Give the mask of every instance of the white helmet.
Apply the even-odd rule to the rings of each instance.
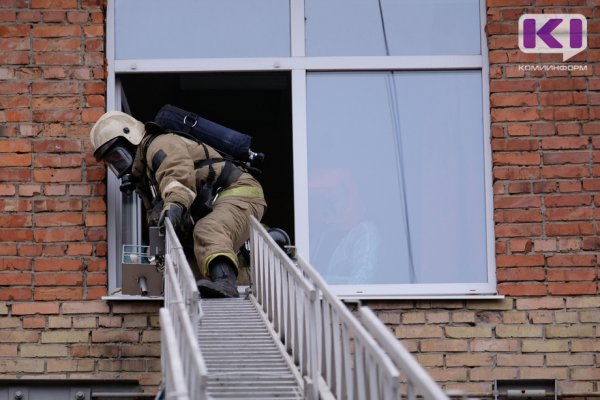
[[[97,161],[104,160],[120,179],[125,175],[130,173],[133,162],[133,147],[138,145],[141,141],[145,133],[144,125],[139,121],[127,114],[117,111],[109,111],[100,117],[91,130],[90,135],[90,139],[94,152],[94,156]]]
[[[96,160],[101,160],[110,146],[104,146],[120,137],[127,139],[132,145],[137,146],[142,140],[145,131],[144,124],[127,114],[119,111],[109,111],[101,116],[94,125],[90,132],[90,139]]]

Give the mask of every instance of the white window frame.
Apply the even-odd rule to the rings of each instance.
[[[462,298],[475,295],[479,298],[497,298],[497,294],[495,256],[495,240],[493,216],[492,161],[490,134],[489,77],[488,51],[485,31],[486,11],[485,0],[479,0],[481,29],[481,55],[409,56],[305,57],[304,0],[290,0],[291,46],[291,57],[180,59],[137,59],[115,60],[114,0],[109,0],[107,10],[107,45],[106,52],[108,63],[107,92],[107,110],[119,109],[120,103],[117,74],[159,72],[191,72],[290,71],[292,88],[292,115],[294,163],[294,211],[296,246],[303,257],[309,260],[307,131],[306,82],[308,72],[321,71],[393,71],[416,70],[481,70],[484,160],[485,205],[486,221],[487,283],[358,285],[332,285],[333,291],[344,298],[374,298],[381,299],[404,298]],[[117,249],[121,239],[117,227],[121,226],[123,207],[116,177],[109,173],[108,182],[108,239],[109,291],[115,290],[116,281]]]

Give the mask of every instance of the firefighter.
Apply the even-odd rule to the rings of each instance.
[[[122,112],[110,111],[101,116],[91,129],[90,138],[96,161],[105,161],[121,181],[123,191],[135,190],[141,197],[149,213],[148,220],[151,225],[164,225],[165,218],[169,218],[176,231],[183,235],[192,231],[194,253],[198,269],[196,273],[202,278],[197,282],[202,298],[239,297],[236,281],[238,270],[237,251],[249,237],[249,219],[251,215],[260,220],[266,208],[266,204],[261,186],[252,176],[229,161],[224,160],[216,150],[205,144],[177,134],[163,131],[158,125],[150,122],[145,124]],[[155,204],[160,204],[158,212]]]

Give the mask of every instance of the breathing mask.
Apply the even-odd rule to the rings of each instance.
[[[120,189],[122,192],[129,193],[135,189],[135,180],[132,174],[133,156],[131,146],[128,141],[120,137],[118,137],[110,141],[102,146],[107,146],[106,150],[100,148],[98,152],[102,154],[102,159],[121,181]]]

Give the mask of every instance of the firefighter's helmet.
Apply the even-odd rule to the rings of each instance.
[[[100,117],[93,127],[90,133],[90,139],[94,152],[94,156],[97,161],[104,160],[119,178],[130,172],[131,166],[133,162],[133,147],[138,145],[141,141],[144,135],[144,124],[127,114],[117,111],[109,111]]]
[[[100,117],[91,129],[90,138],[96,160],[100,161],[106,153],[110,147],[110,143],[121,137],[124,138],[133,145],[137,146],[141,141],[145,133],[144,124],[131,116],[125,113],[117,111],[109,111]]]

